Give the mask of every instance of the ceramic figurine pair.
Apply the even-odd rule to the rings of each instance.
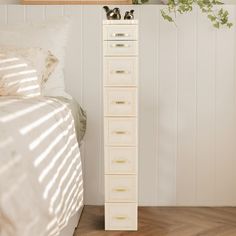
[[[105,6],[103,7],[106,12],[107,19],[110,20],[120,20],[121,18],[120,10],[119,8],[109,9],[109,7],[107,6]],[[126,11],[124,18],[126,20],[130,20],[134,19],[134,10],[129,10],[131,11]]]

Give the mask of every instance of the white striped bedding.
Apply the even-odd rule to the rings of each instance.
[[[14,97],[0,97],[0,236],[35,236],[58,235],[70,218],[83,205],[83,193],[82,170],[80,153],[76,137],[73,118],[70,110],[67,104],[57,99],[40,97],[23,99]]]

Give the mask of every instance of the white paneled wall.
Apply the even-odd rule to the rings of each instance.
[[[0,0],[0,4],[19,4],[21,1],[22,0]],[[149,4],[161,4],[161,0],[149,0],[148,3]],[[232,4],[235,4],[235,0],[222,0],[221,2]]]
[[[22,0],[0,0],[0,4],[19,4],[21,1]],[[161,2],[161,0],[149,0],[148,3],[153,4],[160,4]],[[235,0],[229,0],[227,1],[231,1],[231,2]]]
[[[195,9],[191,15],[178,17],[177,22],[178,27],[164,21],[161,17],[159,11],[161,6],[155,5],[135,6],[136,15],[140,22],[140,119],[139,128],[140,132],[139,183],[139,205],[236,205],[236,67],[236,6],[227,6],[235,26],[231,29],[215,30],[206,18]],[[85,188],[85,198],[87,204],[103,204],[103,184],[102,93],[102,41],[101,28],[104,15],[101,6],[38,6],[0,5],[0,22],[7,23],[41,20],[57,15],[73,15],[74,21],[73,31],[69,40],[69,46],[67,54],[66,81],[68,91],[84,106],[88,114],[88,126],[84,156]],[[122,6],[123,11],[130,6]]]

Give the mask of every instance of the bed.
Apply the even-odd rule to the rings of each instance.
[[[83,207],[83,188],[82,167],[79,146],[77,138],[81,137],[81,127],[75,130],[75,121],[73,116],[72,107],[73,102],[63,98],[36,97],[32,98],[4,97],[0,97],[0,235],[29,236],[59,235],[71,219],[76,225],[80,213]],[[83,116],[80,122],[84,122]]]
[[[0,25],[0,236],[72,236],[83,208],[83,176],[80,150],[86,126],[86,114],[74,99],[65,92],[64,74],[65,64],[65,51],[67,44],[68,33],[71,22],[69,18],[60,18],[53,20],[26,24]]]

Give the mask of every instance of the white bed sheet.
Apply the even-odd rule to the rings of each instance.
[[[76,137],[73,118],[68,105],[59,100],[52,98],[46,98],[42,97],[25,99],[13,97],[0,97],[0,236],[35,236],[58,235],[69,220],[83,204],[83,187],[82,170],[80,153]]]

